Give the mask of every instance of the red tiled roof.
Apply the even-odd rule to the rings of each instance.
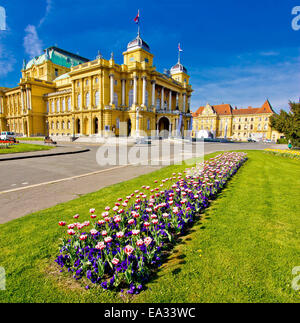
[[[238,109],[237,108],[233,109],[232,108],[230,104],[226,104],[216,105],[212,106],[213,110],[219,115],[239,115],[254,114],[275,113],[269,101],[267,99],[261,108],[254,108],[250,106],[248,108],[244,108]],[[201,106],[196,112],[192,114],[193,117],[197,117],[197,116],[201,115],[205,107]]]
[[[232,113],[232,108],[230,104],[222,104],[220,105],[214,105],[213,108],[217,114],[222,115],[231,115]]]

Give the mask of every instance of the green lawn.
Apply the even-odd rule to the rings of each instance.
[[[0,154],[8,154],[21,153],[37,151],[49,150],[55,148],[53,147],[41,145],[29,144],[19,143],[21,144],[17,144],[10,146],[9,147],[9,148],[0,149]]]
[[[20,137],[16,138],[16,140],[21,141],[44,141],[45,137]]]
[[[292,269],[300,264],[300,234],[299,182],[300,162],[296,160],[271,155],[263,152],[248,151],[249,159],[228,184],[224,190],[205,212],[202,219],[197,223],[175,248],[170,256],[149,284],[149,289],[138,296],[125,301],[138,302],[300,302],[300,295],[290,287],[293,279]],[[100,213],[106,205],[111,205],[117,197],[126,195],[142,185],[152,185],[154,178],[165,178],[173,172],[181,170],[182,166],[174,166],[145,175],[133,180],[109,187],[64,204],[19,219],[0,226],[0,265],[6,269],[7,279],[6,291],[0,291],[0,302],[124,302],[119,294],[97,288],[86,290],[66,273],[60,273],[54,261],[57,252],[62,230],[56,223],[60,220],[71,221],[73,215],[79,213],[83,222],[83,214],[88,220],[88,210],[93,207]]]

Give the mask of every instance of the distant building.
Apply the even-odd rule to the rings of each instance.
[[[212,106],[208,104],[199,108],[193,115],[193,136],[195,137],[228,138],[236,140],[245,141],[251,138],[257,140],[269,139],[275,141],[283,135],[281,134],[271,128],[269,120],[271,116],[275,113],[269,101],[268,100],[259,108],[254,108],[250,107],[243,109],[232,108],[230,104],[216,105]]]
[[[0,131],[12,131],[20,135],[31,136],[46,135],[55,136],[105,135],[138,136],[142,129],[146,135],[151,135],[151,131],[158,133],[164,130],[168,130],[167,135],[177,135],[185,130],[190,130],[191,115],[190,110],[190,100],[192,91],[187,70],[179,61],[165,74],[157,72],[153,64],[154,55],[150,51],[150,47],[141,37],[139,33],[137,37],[127,45],[127,49],[123,54],[125,62],[121,65],[115,64],[113,53],[109,60],[104,59],[99,52],[96,59],[92,61],[56,47],[47,48],[42,55],[32,59],[28,62],[24,61],[20,83],[14,88],[0,88]]]

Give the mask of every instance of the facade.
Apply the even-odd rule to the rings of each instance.
[[[282,135],[270,127],[269,120],[271,116],[275,113],[269,101],[267,99],[261,108],[255,108],[249,107],[246,109],[242,109],[232,108],[230,104],[225,104],[212,106],[208,104],[204,107],[200,107],[193,115],[193,136],[200,138],[202,137],[221,138],[228,138],[240,141],[245,141],[249,139],[261,140],[268,139],[276,142]]]
[[[29,136],[82,136],[86,135],[105,136],[114,134],[118,136],[135,136],[157,134],[164,130],[168,130],[173,137],[190,129],[191,120],[190,105],[192,90],[186,68],[179,62],[164,74],[158,72],[153,64],[153,55],[148,44],[141,37],[139,33],[137,37],[127,45],[127,50],[123,53],[124,59],[123,65],[118,65],[114,60],[113,53],[109,60],[104,59],[100,54],[92,61],[56,47],[47,48],[42,55],[23,64],[22,75],[19,85],[14,88],[0,88],[0,131],[12,131],[20,135]]]

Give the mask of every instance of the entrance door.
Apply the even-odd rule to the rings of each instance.
[[[130,137],[131,135],[131,127],[132,129],[131,119],[128,119],[127,124],[127,136]]]
[[[159,128],[158,126],[159,132],[159,136],[163,138],[168,138],[169,136],[169,132],[170,122],[168,118],[164,117],[162,117],[159,121]]]
[[[81,124],[80,119],[77,119],[77,123],[76,121],[77,125],[76,124],[77,132],[76,130],[77,134],[80,134],[81,132]]]

